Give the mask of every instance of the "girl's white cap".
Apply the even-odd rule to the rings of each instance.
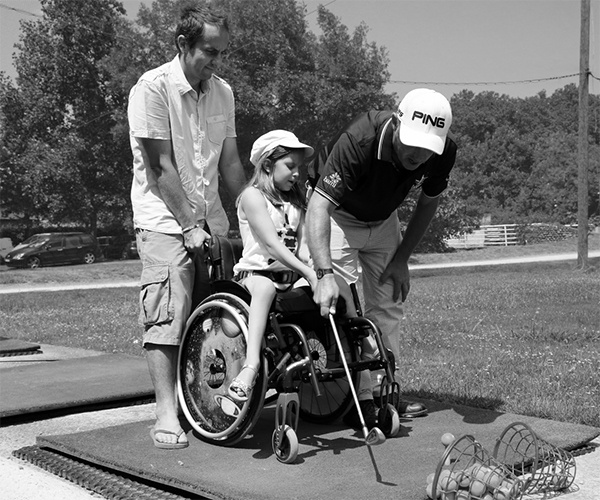
[[[311,156],[315,153],[312,147],[300,142],[296,135],[286,130],[273,130],[259,137],[254,143],[251,151],[250,160],[253,165],[257,166],[259,163],[262,157],[274,150],[278,146],[282,146],[287,148],[300,149],[306,149],[306,156]]]

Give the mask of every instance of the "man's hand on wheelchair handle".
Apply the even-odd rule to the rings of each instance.
[[[205,231],[202,228],[198,227],[184,233],[184,245],[187,251],[191,253],[197,253],[201,255],[205,255],[208,251],[208,249],[211,237],[210,234]]]

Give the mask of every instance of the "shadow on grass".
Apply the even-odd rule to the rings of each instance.
[[[475,423],[480,424],[489,423],[494,421],[505,412],[498,411],[505,406],[505,402],[497,398],[477,397],[462,397],[454,394],[444,393],[422,390],[416,391],[406,391],[402,393],[402,397],[409,400],[413,398],[427,400],[426,405],[428,409],[429,413],[446,410],[450,407],[457,413],[463,416],[463,421],[467,423]]]

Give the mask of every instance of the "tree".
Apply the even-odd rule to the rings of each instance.
[[[231,48],[221,74],[232,84],[236,94],[237,118],[242,156],[247,157],[253,140],[262,133],[274,128],[288,128],[315,147],[319,146],[357,114],[368,109],[393,106],[394,96],[385,93],[384,87],[389,79],[387,56],[385,50],[367,41],[367,28],[362,24],[351,37],[346,27],[332,14],[321,6],[318,11],[318,24],[323,33],[319,38],[309,31],[305,18],[305,8],[293,0],[257,0],[250,2],[235,0],[221,0],[216,2],[229,17],[232,30]]]
[[[117,216],[130,205],[127,200],[128,184],[122,182],[124,175],[128,178],[129,167],[123,160],[123,148],[113,136],[115,102],[106,85],[108,77],[100,63],[117,41],[115,29],[118,20],[124,13],[122,5],[115,0],[42,0],[42,20],[22,22],[22,32],[15,61],[19,98],[24,113],[19,128],[28,141],[21,145],[21,155],[11,161],[23,182],[29,177],[31,182],[17,189],[27,194],[33,203],[27,207],[13,202],[4,203],[4,208],[17,215],[66,223],[81,224],[94,233],[99,221],[105,221]]]
[[[452,97],[454,119],[452,129],[460,146],[453,181],[458,188],[458,196],[465,201],[468,215],[479,218],[489,213],[494,223],[541,222],[573,223],[577,210],[576,182],[577,162],[577,88],[573,85],[568,85],[548,97],[544,91],[534,97],[518,99],[487,92],[476,95],[469,91],[464,91]],[[598,133],[593,128],[590,132],[590,176],[597,172],[600,155],[594,155],[599,146]],[[598,196],[594,192],[595,183],[590,183],[590,214],[598,213]],[[598,111],[600,102],[592,96],[589,109]]]
[[[155,0],[150,7],[141,5],[135,23],[125,18],[121,4],[115,0],[41,0],[43,17],[39,21],[22,23],[22,33],[15,64],[18,74],[16,86],[0,74],[0,180],[3,214],[19,215],[27,224],[43,219],[58,224],[78,224],[94,232],[98,226],[128,227],[131,223],[130,201],[131,165],[126,110],[129,91],[143,72],[170,61],[177,53],[173,37],[181,7],[191,0]],[[397,97],[384,91],[389,78],[387,50],[369,41],[365,23],[351,31],[322,5],[317,12],[318,33],[309,32],[305,7],[295,0],[213,0],[211,4],[228,15],[232,41],[218,74],[230,83],[235,93],[238,143],[242,160],[250,170],[248,159],[251,146],[257,136],[273,128],[289,129],[317,149],[358,113],[371,109],[394,109]],[[568,85],[549,96],[544,92],[522,100],[491,92],[462,91],[451,98],[454,117],[451,131],[460,148],[448,191],[421,247],[438,248],[444,237],[490,213],[495,223],[551,221],[565,223],[574,222],[577,118],[578,87]],[[589,215],[599,217],[600,202],[597,190],[600,180],[600,98],[590,95],[590,176]],[[236,217],[232,201],[223,193],[227,212],[235,228]]]
[[[30,180],[27,174],[27,169],[19,159],[26,152],[28,144],[26,128],[24,124],[26,106],[19,91],[4,74],[0,74],[0,198],[3,216],[19,214],[24,217],[26,226],[30,226],[31,207],[33,203],[29,193],[28,185]]]
[[[385,93],[384,87],[389,78],[387,57],[384,50],[367,41],[367,28],[361,25],[352,36],[336,17],[323,8],[319,8],[319,21],[323,34],[320,39],[309,31],[305,18],[305,8],[294,0],[255,0],[251,2],[236,0],[214,0],[212,5],[227,15],[231,32],[230,47],[218,74],[231,84],[236,98],[236,123],[240,155],[249,170],[248,158],[253,141],[264,132],[277,128],[292,130],[305,141],[317,147],[355,115],[370,108],[393,106],[394,97]],[[132,40],[127,47],[115,46],[107,63],[113,82],[117,82],[126,93],[143,72],[171,60],[175,56],[174,33],[180,10],[187,2],[183,0],[155,0],[149,8],[141,6],[135,26],[122,25]],[[222,194],[229,217],[235,227],[235,210],[226,193]]]

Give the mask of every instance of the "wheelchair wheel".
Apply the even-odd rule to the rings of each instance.
[[[272,448],[278,461],[286,464],[293,463],[297,458],[299,451],[299,444],[297,436],[294,430],[288,425],[283,426],[281,438],[279,443],[277,437],[278,431],[276,428],[272,435]]]
[[[331,328],[327,321],[323,320],[317,329],[319,332],[307,331],[308,344],[317,374],[319,388],[321,396],[317,397],[310,381],[306,380],[300,385],[299,392],[300,405],[299,414],[303,420],[316,423],[326,423],[331,422],[342,416],[346,411],[353,399],[350,387]],[[356,361],[358,356],[357,347],[354,343],[350,342],[344,328],[338,328],[345,358],[349,362]],[[356,388],[360,372],[352,371],[352,382]]]
[[[228,395],[228,386],[241,369],[245,358],[248,318],[248,305],[237,296],[227,293],[217,293],[204,300],[196,309],[188,320],[179,351],[178,366],[178,391],[181,406],[187,419],[202,440],[216,444],[230,446],[242,440],[255,424],[263,407],[267,381],[266,371],[266,362],[262,363],[251,397],[243,403],[232,400]]]

